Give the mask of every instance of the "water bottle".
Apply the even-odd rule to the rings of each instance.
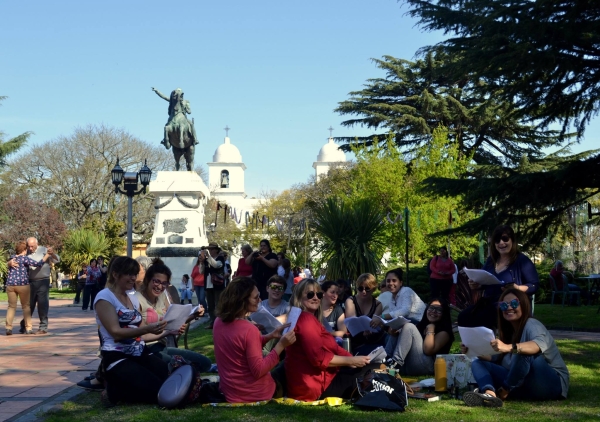
[[[346,351],[350,352],[350,339],[347,337],[343,337],[342,340],[342,346]]]
[[[435,392],[443,392],[447,391],[447,381],[446,362],[444,358],[439,354],[436,359],[434,364],[435,382]]]

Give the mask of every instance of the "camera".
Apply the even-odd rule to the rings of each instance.
[[[254,252],[253,254],[253,258],[256,258],[261,255],[260,254],[259,252]]]

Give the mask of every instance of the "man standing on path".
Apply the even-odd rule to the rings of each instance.
[[[50,278],[50,273],[51,269],[50,262],[57,264],[60,260],[59,256],[55,253],[52,248],[40,247],[35,237],[31,237],[26,240],[28,256],[33,259],[39,261],[47,252],[51,255],[50,259],[41,267],[29,269],[30,293],[30,305],[32,317],[37,303],[38,309],[38,313],[40,320],[39,330],[35,334],[46,334],[48,329],[49,294]],[[22,319],[20,332],[25,333],[24,321]]]

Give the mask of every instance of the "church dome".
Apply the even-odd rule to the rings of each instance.
[[[218,163],[242,163],[242,157],[238,148],[231,143],[229,137],[225,137],[224,143],[219,146],[216,150],[213,156],[213,162]]]
[[[345,154],[339,147],[334,141],[332,137],[330,137],[327,143],[321,148],[317,157],[317,162],[345,162],[346,158]]]

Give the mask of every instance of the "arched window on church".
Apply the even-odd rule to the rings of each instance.
[[[221,179],[220,187],[223,188],[228,188],[229,186],[229,173],[226,169],[221,172],[221,176],[220,181]]]

